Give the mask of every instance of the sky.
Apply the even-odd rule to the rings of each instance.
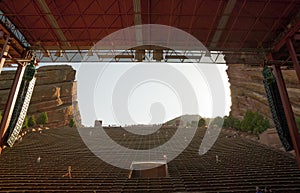
[[[115,62],[113,63],[97,63],[75,64],[72,67],[77,70],[76,79],[78,82],[78,101],[82,119],[82,123],[86,126],[93,126],[95,120],[102,120],[104,125],[159,124],[184,114],[197,114],[203,117],[211,117],[228,115],[230,110],[231,102],[228,78],[226,71],[227,66],[223,64],[214,64],[172,63],[128,63]],[[213,89],[209,81],[217,82],[217,90],[224,90],[224,92],[213,98]],[[224,109],[216,110],[213,106],[214,104],[220,106],[224,106]],[[196,68],[200,65],[200,70]],[[221,80],[216,81],[217,77]],[[210,80],[206,79],[210,76]],[[206,70],[213,68],[213,70]]]
[[[166,63],[146,62],[140,63],[136,62],[132,63],[126,62],[112,62],[110,63],[74,63],[66,64],[72,66],[76,71],[76,80],[78,84],[78,103],[83,125],[88,126],[93,126],[95,120],[102,120],[104,125],[121,125],[144,124],[159,124],[184,114],[197,114],[203,117],[211,117],[228,115],[230,110],[231,102],[229,83],[226,71],[227,67],[225,64],[187,63]],[[213,77],[212,83],[218,82],[217,90],[223,90],[217,98],[212,97],[212,87],[207,77]],[[214,109],[213,105],[217,101],[219,106],[225,106],[219,111]],[[58,65],[58,63],[42,63],[38,66],[53,65]],[[208,74],[206,70],[213,68]],[[216,77],[219,77],[220,81],[216,81]]]

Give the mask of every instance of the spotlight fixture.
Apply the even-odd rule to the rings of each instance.
[[[55,54],[54,55],[58,57],[62,57],[62,50],[57,50]]]
[[[94,51],[90,50],[87,52],[87,56],[93,56],[93,52]]]
[[[42,53],[43,53],[43,57],[50,57],[50,51],[48,50],[43,50]]]
[[[145,50],[143,49],[137,49],[135,52],[135,60],[139,62],[142,62],[145,58]]]
[[[157,49],[153,51],[153,59],[157,61],[158,62],[160,62],[163,58],[163,50],[159,49]]]

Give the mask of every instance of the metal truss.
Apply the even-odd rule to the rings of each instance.
[[[201,63],[222,64],[226,64],[223,55],[221,51],[213,51],[207,52],[203,51],[165,50],[138,50],[134,49],[126,50],[94,50],[53,50],[41,51],[39,50],[35,51],[35,55],[40,61],[40,63],[45,63],[52,62],[60,63],[64,62],[69,63],[73,62],[77,63],[112,62],[156,62],[179,63]]]
[[[30,47],[30,45],[24,36],[18,29],[4,14],[0,9],[0,21],[2,24],[3,25],[19,40],[23,47]]]

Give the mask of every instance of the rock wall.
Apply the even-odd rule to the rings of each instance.
[[[229,63],[227,73],[229,78],[231,93],[232,106],[231,107],[231,112],[234,116],[238,117],[242,117],[248,109],[254,111],[259,111],[265,116],[271,119],[271,114],[263,84],[263,78],[261,72],[263,68],[257,67],[250,67],[246,65],[239,64],[235,64],[231,65]],[[300,116],[300,84],[298,80],[294,70],[282,70],[284,78],[287,88],[289,96],[295,115]]]
[[[78,120],[80,120],[80,116],[78,108],[77,97],[77,83],[75,80],[75,76],[76,72],[71,66],[63,65],[58,65],[54,66],[45,66],[38,68],[37,79],[30,105],[28,111],[28,115],[33,115],[37,118],[41,112],[46,112],[48,115],[49,123],[46,125],[53,128],[61,127],[69,124],[70,119],[76,114]],[[0,112],[4,109],[12,82],[15,71],[3,71],[0,76]],[[72,101],[74,104],[73,106]]]

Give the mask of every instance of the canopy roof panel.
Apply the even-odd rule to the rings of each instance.
[[[102,38],[115,31],[133,25],[132,0],[112,1],[77,0],[73,1],[51,0],[17,0],[15,1],[1,1],[0,6],[5,15],[14,23],[32,46],[38,46],[54,48],[64,47],[66,49],[74,49],[74,47],[80,49],[83,47],[92,46],[94,42],[101,40]]]
[[[203,43],[210,50],[233,52],[239,52],[252,51],[250,52],[270,51],[280,41],[280,37],[299,20],[300,1],[296,0],[177,0],[71,0],[2,0],[0,3],[0,8],[4,16],[10,20],[23,35],[30,45],[31,49],[38,50],[88,50],[97,42],[113,32],[130,26],[142,24],[161,24],[176,27],[190,33]],[[7,28],[6,24],[2,22],[2,28]]]

